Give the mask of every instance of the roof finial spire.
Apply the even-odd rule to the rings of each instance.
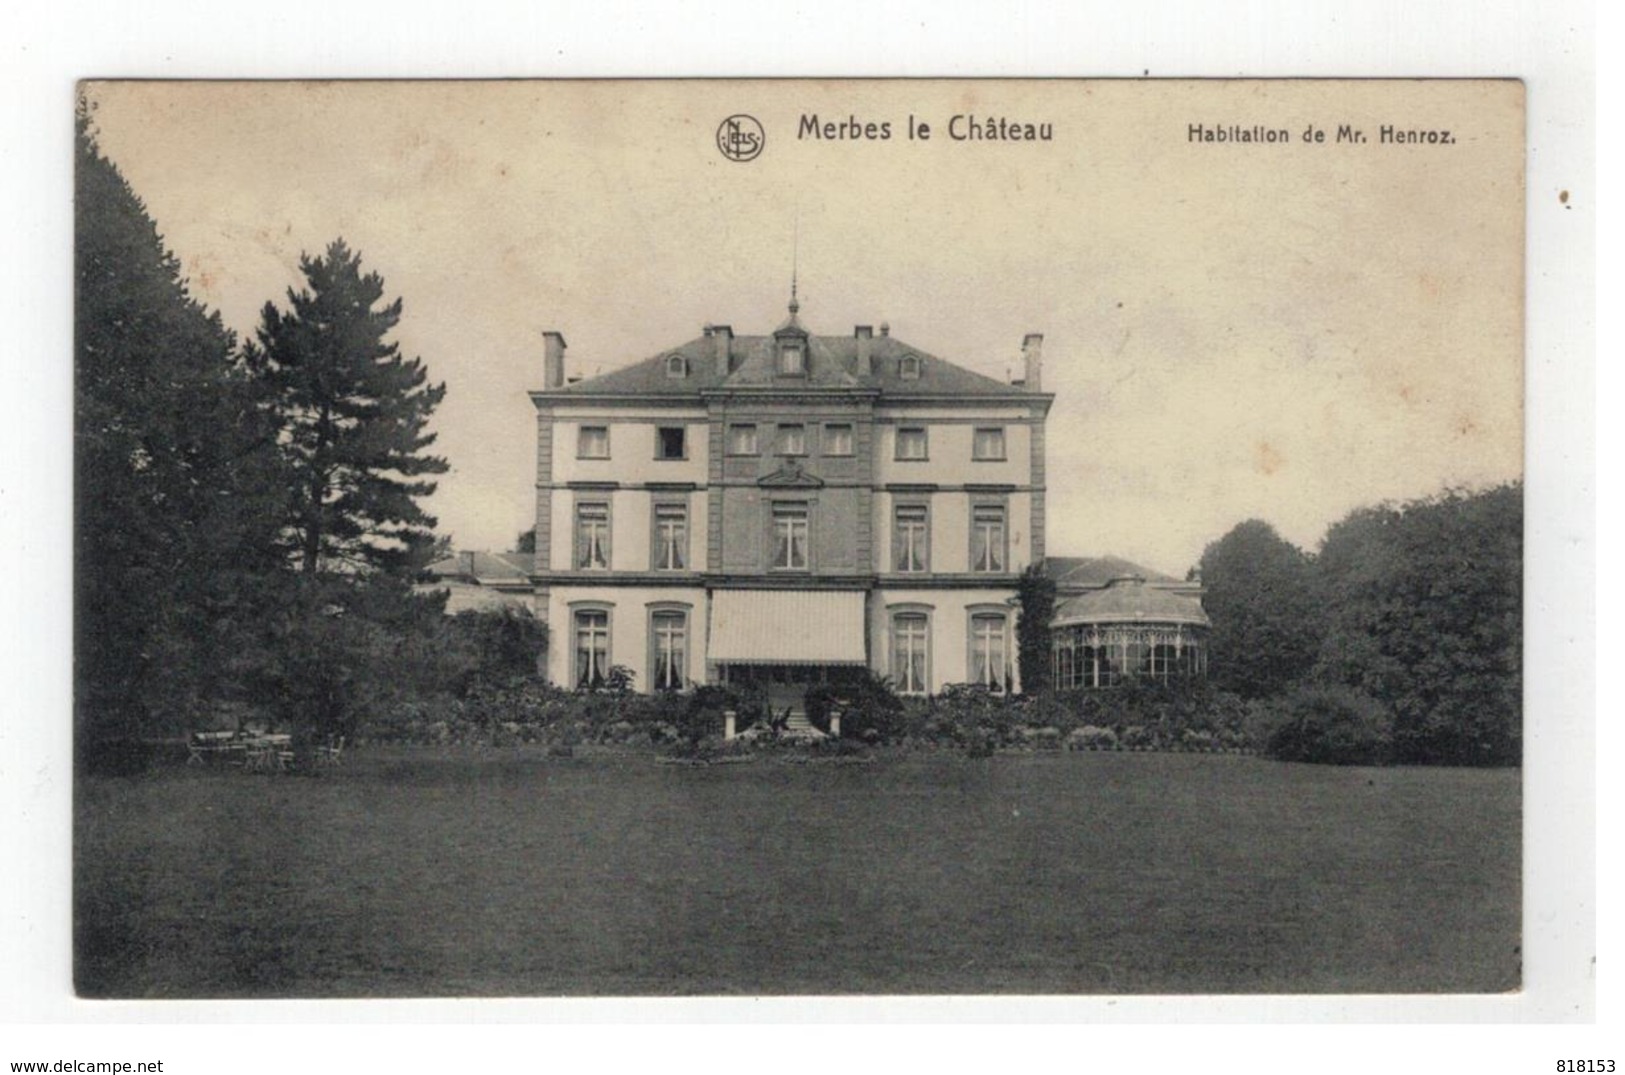
[[[792,285],[789,311],[793,318],[799,312],[798,289],[799,233],[799,194],[796,203],[794,222],[792,262]]]

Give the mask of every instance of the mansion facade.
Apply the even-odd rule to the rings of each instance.
[[[706,326],[699,337],[590,380],[566,378],[564,336],[545,333],[544,386],[530,394],[537,412],[537,497],[532,587],[535,609],[550,629],[547,675],[561,685],[591,687],[605,682],[617,665],[630,670],[637,690],[679,689],[697,683],[758,684],[776,704],[798,707],[805,688],[872,670],[906,694],[936,693],[951,683],[981,683],[996,691],[1017,690],[1015,583],[1022,570],[1045,556],[1045,422],[1054,397],[1041,391],[1042,336],[1030,333],[1022,342],[1022,378],[1004,384],[860,324],[850,335],[816,336],[803,327],[793,294],[787,319],[769,335],[735,335],[728,325]]]

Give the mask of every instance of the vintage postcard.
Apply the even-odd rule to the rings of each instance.
[[[83,83],[76,181],[74,984],[83,998],[1275,994],[1503,994],[1522,988],[1524,86],[1512,80],[892,80]]]

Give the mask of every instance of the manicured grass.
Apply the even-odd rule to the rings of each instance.
[[[76,823],[76,984],[84,996],[631,995],[829,993],[1377,992],[1514,990],[1520,982],[1520,774],[1514,770],[1335,769],[1208,755],[1062,754],[969,759],[952,754],[887,757],[873,765],[793,765],[770,761],[705,768],[658,766],[647,756],[547,759],[526,753],[405,751],[352,753],[342,771],[317,779],[174,767],[139,777],[82,779]]]

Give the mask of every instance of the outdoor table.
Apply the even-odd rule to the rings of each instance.
[[[292,736],[288,734],[268,734],[250,738],[244,742],[245,756],[245,768],[257,770],[281,770],[286,768],[291,756],[291,748]]]
[[[228,731],[218,732],[192,732],[187,741],[188,764],[205,763],[213,756],[225,753],[232,749],[235,733]]]

